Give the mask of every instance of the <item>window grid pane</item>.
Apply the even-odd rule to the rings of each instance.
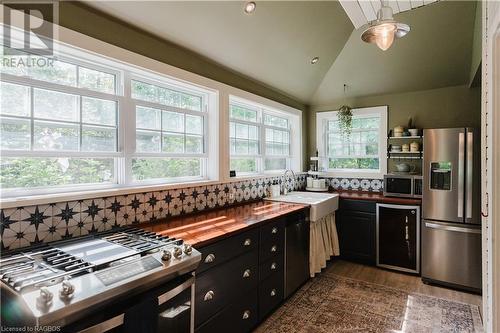
[[[132,175],[134,181],[141,181],[159,179],[177,178],[198,177],[202,177],[202,169],[203,163],[202,158],[136,158],[132,160]]]
[[[9,114],[9,117],[1,117],[2,127],[2,138],[1,149],[27,151],[43,151],[100,152],[117,152],[118,142],[118,135],[117,102],[110,100],[100,99],[17,84],[8,84],[2,83],[2,97],[10,92],[22,92],[22,97],[28,99],[27,106],[23,106],[23,111],[19,112],[8,107],[10,102],[2,103],[2,110],[0,114]],[[4,106],[8,108],[4,111]],[[86,131],[81,130],[86,127]]]
[[[202,97],[184,92],[181,92],[136,80],[131,80],[132,98],[139,100],[160,104],[173,107],[195,111],[203,111],[202,102]]]
[[[28,77],[33,79],[71,87],[76,87],[109,94],[116,94],[116,75],[97,69],[92,69],[68,62],[45,57],[25,54],[27,55],[17,55],[13,56],[7,55],[3,55],[7,59],[15,59],[17,64],[21,63],[29,65],[19,66],[1,66],[2,73],[18,76]]]
[[[243,123],[235,122],[230,122],[230,154],[240,156],[254,156],[259,154],[259,130],[258,126],[251,125]]]
[[[9,157],[0,159],[0,186],[6,189],[21,188],[25,189],[30,188],[84,184],[103,184],[116,182],[115,175],[114,158],[73,158],[59,157],[55,158],[29,157]],[[33,170],[39,170],[39,172],[33,172]],[[18,176],[23,174],[23,178]]]
[[[290,146],[289,141],[290,141],[289,137],[290,135],[289,131],[284,130],[280,130],[269,128],[265,129],[266,136],[265,141],[266,139],[266,155],[277,156],[288,156],[290,153]]]
[[[199,116],[141,106],[136,107],[136,152],[141,153],[159,153],[161,152],[171,154],[204,154],[204,116]]]
[[[347,137],[342,136],[340,132],[338,120],[331,120],[327,122],[326,133],[328,164],[328,169],[349,169],[372,170],[378,169],[380,164],[379,151],[379,135],[380,117],[353,117],[351,135]]]

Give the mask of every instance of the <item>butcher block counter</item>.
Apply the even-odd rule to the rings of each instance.
[[[177,238],[181,238],[185,242],[197,247],[205,246],[250,228],[255,227],[266,222],[279,217],[308,208],[307,205],[280,202],[260,201],[223,208],[218,209],[208,212],[176,217],[164,222],[158,222],[145,224],[141,224],[139,227],[145,230],[151,231]]]

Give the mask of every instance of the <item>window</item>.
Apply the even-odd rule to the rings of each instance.
[[[230,118],[230,169],[235,171],[239,174],[259,173],[269,171],[280,171],[291,168],[291,161],[293,157],[290,146],[290,142],[292,127],[292,120],[294,116],[234,98],[230,100],[230,108],[229,112]],[[298,119],[294,119],[296,124]]]
[[[116,182],[116,172],[114,158],[119,155],[118,148],[118,104],[116,90],[117,74],[99,69],[92,70],[82,65],[52,59],[52,65],[43,68],[35,66],[2,67],[2,81],[0,85],[0,146],[2,157],[0,164],[0,182],[2,189],[29,188],[86,184],[111,184]],[[42,57],[30,55],[15,56],[27,62],[39,61]]]
[[[0,97],[0,184],[3,196],[11,196],[73,190],[89,188],[99,188],[143,182],[155,183],[178,182],[206,178],[208,161],[207,141],[209,124],[208,109],[208,96],[214,93],[192,85],[157,75],[147,73],[121,63],[116,63],[103,58],[102,63],[94,60],[99,57],[74,50],[55,59],[32,55],[4,56],[15,59],[15,67],[4,61],[1,68]]]
[[[166,179],[175,180],[175,178],[202,178],[204,174],[203,166],[206,159],[204,133],[205,135],[206,112],[203,112],[202,103],[202,97],[176,91],[140,81],[132,80],[132,96],[135,100],[136,140],[136,152],[135,157],[132,161],[132,173],[134,181],[139,181],[155,179]]]
[[[321,112],[317,113],[318,144],[318,150],[321,157],[324,157],[322,165],[323,169],[331,172],[338,176],[351,177],[365,177],[382,178],[386,172],[387,166],[387,142],[386,138],[387,128],[387,107],[376,107],[372,108],[353,109],[352,130],[350,135],[342,135],[339,128],[339,122],[337,118],[337,112]]]

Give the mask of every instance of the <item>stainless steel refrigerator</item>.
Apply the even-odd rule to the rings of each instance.
[[[481,230],[480,207],[480,140],[479,133],[471,128],[450,128],[448,129],[426,129],[423,134],[424,158],[423,162],[422,235],[422,278],[425,282],[442,284],[447,286],[479,292],[481,288]]]

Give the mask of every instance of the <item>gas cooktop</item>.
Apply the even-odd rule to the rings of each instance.
[[[2,294],[7,303],[12,302],[19,308],[23,308],[26,316],[30,317],[35,325],[57,324],[64,325],[68,317],[79,311],[83,311],[105,300],[108,301],[141,286],[174,277],[194,271],[198,265],[202,255],[181,240],[134,228],[126,228],[118,231],[110,232],[92,237],[52,243],[42,248],[12,255],[0,259],[0,275]]]

